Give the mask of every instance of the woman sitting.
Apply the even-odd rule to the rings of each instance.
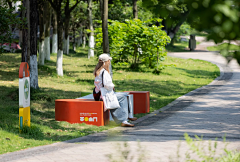
[[[94,83],[95,87],[95,92],[97,93],[102,90],[100,89],[103,87],[109,91],[112,91],[114,88],[114,84],[112,83],[112,79],[109,73],[109,67],[111,63],[112,58],[107,54],[102,54],[99,56],[99,60],[97,65],[96,66],[94,71],[95,79]],[[116,96],[120,106],[119,108],[111,109],[110,108],[110,112],[114,120],[117,124],[120,124],[121,122],[121,126],[126,127],[132,127],[135,125],[128,122],[128,119],[132,121],[137,120],[137,118],[132,116],[129,116],[128,109],[128,104],[127,93],[115,93]],[[104,100],[103,99],[101,94],[100,100]]]

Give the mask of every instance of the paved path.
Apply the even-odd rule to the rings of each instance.
[[[77,161],[96,162],[102,162],[109,161],[107,155],[111,155],[115,159],[120,159],[122,151],[129,152],[129,157],[133,157],[133,161],[138,161],[138,158],[145,156],[145,160],[150,162],[159,161],[167,162],[168,161],[184,161],[186,157],[185,155],[189,148],[185,141],[182,141],[183,135],[186,131],[193,138],[195,134],[199,136],[203,135],[203,145],[208,147],[208,140],[212,140],[218,137],[217,155],[221,154],[225,144],[222,140],[222,136],[226,135],[227,142],[229,142],[227,148],[231,150],[235,149],[240,150],[240,69],[234,59],[227,68],[224,58],[213,52],[203,52],[201,53],[172,53],[168,56],[187,58],[201,59],[210,61],[218,65],[221,71],[221,76],[214,81],[209,85],[203,87],[193,91],[179,98],[167,106],[161,109],[161,113],[157,111],[144,117],[137,121],[137,126],[133,128],[123,128],[119,127],[111,130],[68,141],[21,151],[0,155],[0,161],[31,162],[73,162]],[[193,158],[196,154],[190,154]],[[129,158],[127,161],[131,161]]]

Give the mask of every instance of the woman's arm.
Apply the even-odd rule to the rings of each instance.
[[[105,71],[103,77],[103,79],[104,89],[105,87],[108,91],[113,90],[114,86],[113,82],[112,84],[112,79],[110,75],[107,71]]]

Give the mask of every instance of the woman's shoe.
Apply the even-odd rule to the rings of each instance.
[[[138,119],[135,117],[131,118],[127,118],[132,121],[134,121]]]
[[[124,127],[134,127],[134,124],[126,123],[121,123],[121,126]]]

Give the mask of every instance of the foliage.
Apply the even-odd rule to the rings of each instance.
[[[231,151],[226,149],[227,143],[225,145],[225,149],[224,147],[225,156],[224,154],[220,156],[216,156],[217,146],[217,139],[216,137],[214,144],[212,141],[208,141],[208,149],[205,149],[203,141],[204,140],[196,135],[195,138],[197,139],[193,139],[186,133],[185,132],[184,137],[187,143],[190,147],[190,149],[192,152],[197,154],[198,158],[195,156],[194,158],[190,156],[189,152],[186,153],[187,162],[188,161],[198,161],[211,162],[215,161],[220,162],[239,162],[240,160],[240,152],[235,151]],[[225,139],[224,137],[224,141],[225,143]],[[197,158],[198,160],[194,159]]]
[[[210,51],[219,51],[222,56],[223,56],[227,59],[228,63],[233,59],[231,58],[236,58],[239,64],[240,64],[240,57],[239,59],[240,53],[240,47],[239,45],[235,45],[228,43],[224,43],[222,44],[221,44],[217,46],[213,46],[206,48]]]
[[[165,49],[165,45],[170,41],[170,39],[165,32],[161,30],[162,26],[158,26],[152,25],[153,26],[148,26],[153,20],[144,22],[138,19],[133,20],[127,20],[123,23],[117,21],[113,21],[109,20],[110,23],[108,28],[109,36],[109,44],[111,55],[113,58],[113,63],[124,62],[131,62],[134,66],[138,65],[142,63],[151,68],[157,68],[164,59],[166,55]],[[97,35],[96,36],[96,46],[99,52],[101,51],[102,43],[102,37],[101,28],[97,28],[96,31]],[[155,19],[155,21],[162,21],[159,19]]]
[[[228,143],[225,143],[224,153],[226,153],[219,156],[216,155],[218,142],[217,144],[217,137],[214,142],[210,140],[211,141],[205,141],[201,138],[196,135],[194,139],[190,137],[186,132],[184,136],[186,142],[190,147],[190,151],[185,152],[185,158],[184,158],[186,162],[235,162],[239,162],[240,160],[240,152],[228,150],[226,147]],[[108,154],[107,156],[110,162],[133,162],[131,161],[145,162],[150,161],[146,159],[146,152],[150,151],[143,148],[145,147],[141,145],[140,141],[138,141],[137,149],[137,153],[133,154],[128,142],[124,141],[126,142],[118,143],[117,143],[115,147],[116,149],[116,153]],[[168,161],[183,161],[183,159],[180,160],[179,150],[183,148],[181,148],[181,144],[179,143],[177,150],[177,155],[176,159],[171,159],[175,157],[170,156]],[[205,142],[209,142],[207,146],[204,145]],[[118,134],[113,132],[113,135],[119,135],[119,132]],[[196,153],[193,155],[191,154]],[[225,138],[224,141],[225,142]]]
[[[132,155],[131,149],[128,142],[125,141],[123,144],[119,143],[116,144],[115,148],[117,148],[117,150],[116,154],[110,154],[106,155],[108,158],[110,162],[131,162],[135,161],[142,162],[146,161],[145,150],[146,149],[142,146],[141,145],[139,141],[138,144],[137,155],[137,160],[135,157],[136,153]]]
[[[186,21],[187,17],[189,14],[189,10],[186,4],[180,0],[143,0],[143,6],[154,14],[155,17],[158,17],[162,19],[163,30],[165,30],[172,40],[171,39],[171,44],[175,43],[174,42],[175,35],[179,29],[182,24]]]
[[[109,4],[109,19],[114,20],[118,20],[119,22],[123,22],[127,19],[133,19],[133,11],[132,6],[133,8],[132,0],[114,0],[113,3],[114,4]],[[138,12],[138,18],[143,21],[146,21],[153,18],[154,16],[151,11],[150,11],[143,7],[143,5],[142,0],[138,0],[137,2]]]
[[[121,22],[124,22],[125,19],[133,19],[132,8],[131,4],[127,1],[122,2],[121,0],[114,0],[113,3],[114,4],[109,4],[108,18],[112,20],[117,20]]]
[[[18,24],[20,24],[20,18],[17,18],[17,13],[13,13],[14,10],[13,9],[9,9],[6,7],[0,5],[0,53],[4,52],[3,51],[2,44],[5,43],[12,43],[12,30],[10,26]]]
[[[194,0],[181,0],[184,1],[187,5],[190,10],[191,10],[191,14],[189,15],[188,20],[192,22],[191,25],[195,28],[200,31],[206,31],[209,33],[207,38],[210,40],[214,40],[215,43],[221,43],[225,40],[239,40],[240,38],[240,16],[239,18],[240,12],[240,4],[238,0],[233,0],[229,1],[223,0],[210,0],[212,1],[206,0],[202,1]],[[221,53],[224,56],[231,58],[234,56],[237,58],[239,51],[229,51],[227,46]]]
[[[190,25],[188,23],[184,22],[181,26],[177,33],[176,34],[175,39],[178,43],[180,40],[180,36],[188,35],[188,37],[191,33],[192,29]]]
[[[240,30],[238,27],[240,24],[239,13],[240,15],[240,5],[238,1],[234,0],[230,1],[220,0],[212,0],[210,1],[206,0],[202,2],[195,0],[187,0],[183,1],[187,4],[191,11],[191,13],[189,16],[188,21],[192,21],[192,26],[200,31],[210,30],[211,31],[208,36],[208,39],[211,39],[215,41],[215,43],[220,43],[224,41],[222,40],[232,40],[239,39],[240,37]],[[211,16],[208,15],[213,15]]]
[[[88,25],[88,13],[87,9],[88,5],[86,2],[81,1],[76,8],[73,8],[75,9],[71,12],[70,25],[70,30],[74,30],[76,31],[75,36],[78,37],[80,36],[80,32],[82,32],[78,29],[82,29],[81,30],[86,26]]]

